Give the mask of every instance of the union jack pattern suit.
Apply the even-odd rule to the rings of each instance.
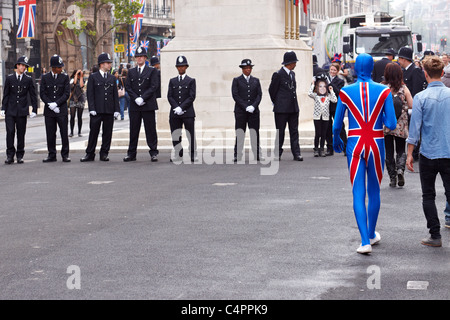
[[[335,152],[342,152],[343,144],[339,136],[344,115],[347,109],[349,123],[348,140],[346,150],[353,195],[353,207],[363,246],[370,244],[370,239],[375,239],[375,231],[380,205],[380,186],[383,174],[385,158],[383,124],[392,130],[396,128],[397,122],[391,93],[388,87],[374,82],[371,78],[371,74],[374,62],[372,57],[366,53],[357,57],[355,64],[355,70],[358,76],[358,81],[354,84],[342,88],[339,96],[333,129],[333,143]],[[369,199],[367,208],[365,203],[366,191]]]

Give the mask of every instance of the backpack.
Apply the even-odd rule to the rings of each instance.
[[[400,116],[401,116],[403,108],[403,105],[404,103],[400,95],[397,94],[393,96],[393,101],[395,112],[396,117],[398,120]]]

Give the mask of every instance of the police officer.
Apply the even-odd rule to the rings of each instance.
[[[262,97],[262,91],[259,79],[251,76],[253,65],[251,59],[244,59],[239,66],[242,70],[242,75],[233,79],[232,84],[232,96],[235,102],[234,115],[235,113],[235,119],[236,141],[234,151],[234,162],[241,160],[246,128],[247,124],[250,130],[250,136],[252,149],[255,159],[260,160],[260,146],[259,139],[260,117],[259,105]]]
[[[186,70],[189,66],[188,62],[185,56],[178,56],[176,62],[176,67],[179,73],[177,77],[170,79],[168,91],[168,100],[172,109],[169,113],[169,122],[172,135],[172,142],[175,149],[175,158],[171,159],[172,162],[179,160],[183,155],[183,150],[181,146],[181,128],[184,125],[189,141],[191,162],[196,161],[195,122],[195,113],[193,103],[196,96],[196,80],[186,75]]]
[[[394,49],[390,48],[385,51],[385,57],[379,60],[374,63],[374,67],[372,73],[372,79],[376,82],[381,83],[384,79],[384,72],[387,64],[391,63],[394,59],[396,55],[396,53]]]
[[[41,99],[45,104],[44,111],[47,142],[48,154],[47,158],[43,159],[44,163],[57,161],[56,154],[56,135],[57,127],[59,127],[62,145],[61,154],[63,162],[70,162],[69,153],[68,124],[68,108],[67,101],[70,96],[70,84],[68,75],[62,72],[64,65],[62,58],[56,54],[50,58],[51,71],[41,77],[40,95]]]
[[[275,152],[276,158],[280,159],[283,152],[283,147],[286,126],[288,123],[289,127],[291,150],[295,161],[303,161],[300,148],[299,141],[298,125],[299,123],[299,107],[297,99],[295,74],[293,71],[298,61],[295,52],[289,51],[284,54],[283,63],[282,61],[283,67],[278,71],[273,74],[269,88],[269,92],[271,100],[274,106],[273,111],[275,115],[275,124],[278,132],[277,136],[278,140],[275,144]]]
[[[30,118],[36,117],[38,107],[37,100],[37,96],[34,83],[31,77],[24,73],[29,66],[27,57],[23,56],[18,59],[14,67],[16,72],[6,77],[4,86],[4,90],[1,110],[0,115],[5,117],[6,137],[6,144],[7,148],[6,152],[7,158],[4,164],[13,164],[15,155],[17,158],[17,163],[22,164],[25,151],[25,137],[27,121],[27,117],[29,114],[29,101],[31,102],[32,110]],[[15,134],[17,131],[17,151],[14,145]]]
[[[398,53],[398,64],[402,67],[403,71],[403,79],[405,84],[410,91],[413,97],[418,93],[423,90],[426,83],[425,77],[423,71],[419,68],[413,63],[413,50],[408,47],[401,47]]]
[[[100,151],[100,161],[110,161],[108,156],[110,148],[113,130],[114,118],[120,116],[120,111],[117,85],[115,76],[110,74],[112,64],[111,55],[107,53],[103,53],[98,56],[98,61],[99,71],[93,73],[88,77],[87,92],[88,105],[90,114],[90,130],[88,144],[86,151],[86,155],[80,159],[81,162],[94,161],[95,157],[95,152],[101,125],[102,127],[102,143]]]
[[[157,94],[156,98],[161,98],[161,83],[160,66],[160,62],[158,57],[156,56],[152,56],[150,60],[150,65],[156,69],[157,71],[159,83],[159,88],[158,86]]]
[[[130,69],[128,75],[125,85],[126,89],[130,98],[129,116],[130,122],[130,138],[127,156],[122,160],[127,162],[136,160],[137,148],[142,120],[144,123],[147,144],[150,149],[151,162],[157,161],[158,150],[157,147],[158,140],[157,136],[155,112],[158,108],[156,97],[159,84],[157,69],[146,66],[147,54],[145,48],[139,47],[136,51],[135,55],[137,64],[135,68]]]

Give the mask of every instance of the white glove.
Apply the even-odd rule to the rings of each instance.
[[[135,99],[135,103],[140,106],[144,105],[145,103],[143,99],[144,98],[139,97]]]
[[[52,110],[56,113],[59,114],[60,112],[60,111],[59,107],[56,107]]]
[[[177,107],[173,109],[174,113],[178,115],[180,115],[184,114],[184,112],[181,107]]]
[[[115,112],[114,115],[115,118],[117,118],[121,115],[120,114],[119,112]]]
[[[97,115],[96,111],[90,111],[90,115],[92,116],[96,116]]]
[[[246,109],[247,112],[252,113],[256,110],[255,109],[253,106],[248,106]]]
[[[37,114],[33,112],[30,114],[30,118],[32,118],[36,117]]]
[[[5,117],[5,110],[1,110],[0,112],[0,116]]]
[[[54,111],[55,108],[57,108],[57,104],[56,102],[52,102],[48,104],[48,106],[50,110]]]

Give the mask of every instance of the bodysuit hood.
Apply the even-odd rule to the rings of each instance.
[[[372,71],[374,66],[374,62],[373,58],[369,54],[363,53],[356,58],[355,65],[355,71],[357,75],[359,81],[368,82],[371,78]]]

